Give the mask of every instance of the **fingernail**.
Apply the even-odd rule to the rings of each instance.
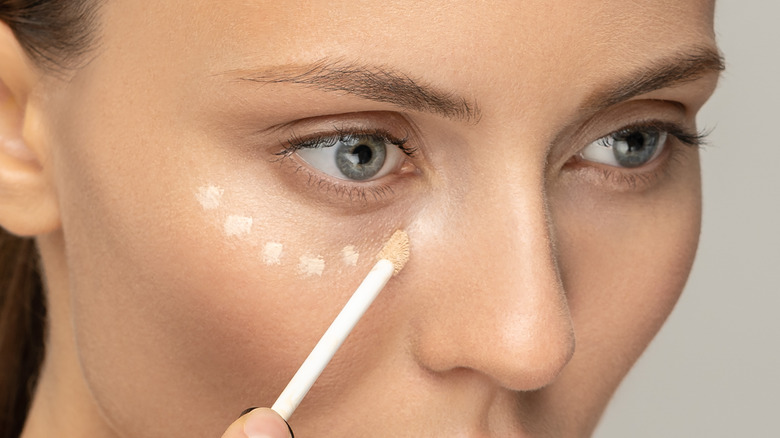
[[[258,407],[250,407],[241,412],[241,413],[239,416],[239,418],[249,413],[250,412],[255,409],[258,409]]]
[[[294,438],[294,434],[292,429],[288,422],[285,420],[284,420],[289,432],[290,436],[290,438]]]
[[[274,438],[287,435],[292,436],[292,431],[287,423],[275,412],[266,408],[252,410],[247,416],[244,423],[244,433],[249,438]]]

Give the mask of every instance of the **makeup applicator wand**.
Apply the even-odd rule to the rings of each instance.
[[[287,421],[293,413],[356,324],[392,276],[399,273],[409,259],[409,237],[403,230],[397,230],[386,243],[377,256],[378,260],[315,346],[271,408]]]

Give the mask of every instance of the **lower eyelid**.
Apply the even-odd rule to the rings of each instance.
[[[357,202],[367,203],[371,202],[388,201],[396,195],[391,183],[379,182],[382,179],[366,182],[356,183],[346,180],[338,180],[334,178],[328,178],[322,175],[316,173],[310,169],[305,169],[308,174],[307,182],[308,186],[316,188],[319,191],[329,195],[335,195],[352,203]]]
[[[373,205],[383,205],[396,199],[405,189],[404,184],[407,177],[416,173],[416,167],[404,169],[406,162],[398,172],[374,180],[358,182],[332,177],[316,170],[293,153],[281,155],[271,161],[278,163],[295,191],[319,201],[327,199],[331,202],[335,202],[334,206],[338,207],[340,202],[346,202],[345,206],[354,207],[356,204],[365,207]]]

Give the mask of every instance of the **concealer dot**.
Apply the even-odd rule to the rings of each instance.
[[[280,264],[281,257],[283,250],[283,246],[281,243],[273,242],[269,242],[265,244],[263,251],[263,262],[267,265],[275,265]]]
[[[343,248],[341,252],[343,262],[349,266],[356,266],[359,259],[359,254],[356,250],[356,248],[354,245],[350,245]]]
[[[221,198],[225,190],[212,184],[207,186],[203,186],[199,188],[196,194],[196,198],[201,205],[206,210],[212,210],[218,208],[220,204]]]
[[[250,233],[253,221],[251,217],[240,216],[236,215],[231,215],[226,218],[224,225],[224,232],[228,237],[245,235]]]
[[[305,277],[309,277],[314,275],[321,276],[324,270],[325,266],[325,261],[321,256],[317,255],[317,256],[304,255],[299,258],[298,272]]]

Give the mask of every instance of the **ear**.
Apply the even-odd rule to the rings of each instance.
[[[30,98],[35,86],[39,83],[40,74],[32,65],[30,60],[7,25],[0,21],[0,225],[13,234],[21,236],[33,236],[48,233],[59,228],[59,211],[56,197],[47,167],[47,157],[39,111],[31,109]]]

